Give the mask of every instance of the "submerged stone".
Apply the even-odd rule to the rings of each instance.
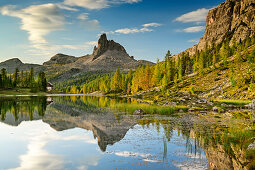
[[[144,115],[148,113],[145,113],[145,111],[141,109],[137,109],[133,114],[134,115]]]

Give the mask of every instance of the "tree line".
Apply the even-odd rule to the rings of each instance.
[[[216,67],[216,64],[220,64],[223,69],[226,68],[231,67],[231,71],[230,80],[232,85],[236,85],[234,81],[234,72],[231,65],[229,61],[229,57],[236,55],[239,63],[247,62],[249,64],[249,68],[247,71],[249,76],[247,81],[250,85],[254,87],[255,83],[255,69],[254,65],[255,59],[255,50],[254,45],[252,52],[247,51],[249,47],[255,44],[255,36],[246,39],[242,41],[241,40],[237,42],[230,46],[230,38],[227,37],[224,41],[217,45],[213,42],[210,47],[207,44],[205,49],[200,51],[196,50],[195,54],[191,57],[189,53],[182,52],[178,57],[173,57],[169,50],[167,53],[163,62],[156,61],[158,62],[155,65],[151,66],[148,65],[139,67],[134,71],[131,70],[127,73],[121,73],[119,67],[113,76],[108,76],[100,77],[92,81],[79,86],[72,85],[65,90],[69,93],[89,93],[97,91],[100,91],[104,93],[115,93],[134,94],[142,90],[147,90],[153,87],[161,86],[162,91],[165,92],[171,86],[178,88],[178,83],[183,82],[184,80],[183,76],[196,72],[201,75],[203,75],[207,68]]]
[[[12,74],[8,74],[6,69],[5,68],[1,69],[0,78],[0,89],[6,89],[25,88],[30,88],[31,90],[31,92],[44,91],[44,93],[47,89],[47,85],[46,76],[44,72],[40,72],[36,77],[35,75],[33,67],[31,67],[29,71],[22,71],[20,72],[18,68],[16,68],[14,73]]]

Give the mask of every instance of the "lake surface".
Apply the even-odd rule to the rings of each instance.
[[[227,134],[237,133],[237,131],[226,133],[226,130],[233,129],[232,127],[228,127],[225,123],[215,118],[211,120],[199,118],[195,114],[180,113],[165,115],[160,114],[140,116],[132,115],[131,110],[125,109],[125,104],[139,105],[135,100],[115,98],[85,96],[37,97],[22,96],[24,97],[8,97],[0,99],[0,114],[1,119],[0,126],[0,169],[31,169],[35,170],[46,169],[54,170],[57,169],[76,169],[80,170],[89,169],[181,169],[204,169],[223,168],[221,169],[245,168],[245,165],[250,164],[253,158],[247,158],[246,151],[239,145],[244,143],[245,137],[237,141]],[[246,130],[240,132],[247,134],[245,136],[254,136],[254,131]],[[237,124],[244,123],[247,127],[247,122],[239,120]],[[236,124],[233,120],[231,124]],[[114,107],[118,105],[122,107]]]

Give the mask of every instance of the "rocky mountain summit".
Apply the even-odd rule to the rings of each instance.
[[[126,55],[128,55],[124,47],[118,43],[117,43],[112,40],[107,40],[107,38],[106,34],[102,34],[100,37],[100,39],[98,41],[98,47],[96,47],[95,45],[94,50],[92,55],[94,56],[93,60],[94,60],[109,50],[112,51],[114,51],[115,50],[120,52]]]
[[[62,64],[67,64],[72,63],[76,61],[77,61],[78,57],[77,59],[76,57],[63,54],[59,53],[60,54],[57,54],[54,56],[48,61],[43,63],[43,65],[49,65],[60,64],[64,65]]]
[[[0,70],[4,68],[7,70],[7,73],[11,73],[15,72],[16,67],[17,68],[21,71],[24,70],[28,70],[32,67],[35,68],[36,71],[42,70],[42,66],[35,64],[29,64],[23,63],[20,59],[16,58],[12,58],[14,59],[10,59],[5,61],[1,63],[0,64]]]
[[[51,82],[63,81],[75,78],[84,74],[85,73],[98,71],[103,72],[111,72],[115,71],[118,67],[122,70],[134,69],[139,66],[148,64],[151,65],[154,63],[144,60],[136,60],[126,52],[125,48],[121,44],[117,43],[112,40],[108,40],[106,34],[102,34],[99,39],[97,47],[95,46],[92,54],[90,54],[80,57],[76,57],[60,54],[54,56],[48,61],[43,64],[47,67],[46,72],[49,75],[56,74],[54,73],[59,72],[59,74],[55,75]]]
[[[255,31],[255,4],[254,0],[227,0],[217,7],[209,11],[206,22],[206,27],[204,36],[200,39],[199,43],[191,48],[186,50],[186,52],[189,52],[192,56],[196,50],[202,50],[207,46],[205,45],[211,46],[214,42],[216,45],[220,43],[227,37],[228,37],[230,41],[230,45],[232,45],[239,40],[243,40],[254,35]]]

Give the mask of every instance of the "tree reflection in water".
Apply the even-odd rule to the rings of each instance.
[[[225,168],[234,169],[253,168],[255,160],[255,155],[254,150],[247,150],[248,145],[254,141],[254,124],[253,120],[240,123],[236,120],[231,120],[231,123],[219,124],[208,121],[188,114],[184,115],[163,116],[161,115],[150,115],[142,117],[132,116],[130,111],[125,108],[125,104],[139,105],[137,101],[133,99],[84,96],[79,97],[75,96],[67,97],[57,97],[53,98],[53,103],[47,107],[51,100],[47,101],[47,97],[38,97],[6,98],[0,99],[0,107],[1,121],[5,123],[17,126],[22,121],[43,119],[43,121],[47,123],[56,130],[63,130],[77,127],[93,131],[94,136],[98,139],[98,144],[103,152],[106,151],[106,147],[122,140],[125,136],[128,130],[136,125],[140,125],[145,129],[153,125],[159,131],[162,127],[164,130],[164,137],[162,138],[163,146],[163,161],[167,160],[168,152],[167,144],[171,141],[172,136],[176,131],[186,142],[186,148],[188,156],[196,156],[200,157],[204,149],[208,162],[208,167],[212,169],[215,168]],[[115,107],[117,105],[122,107]]]

